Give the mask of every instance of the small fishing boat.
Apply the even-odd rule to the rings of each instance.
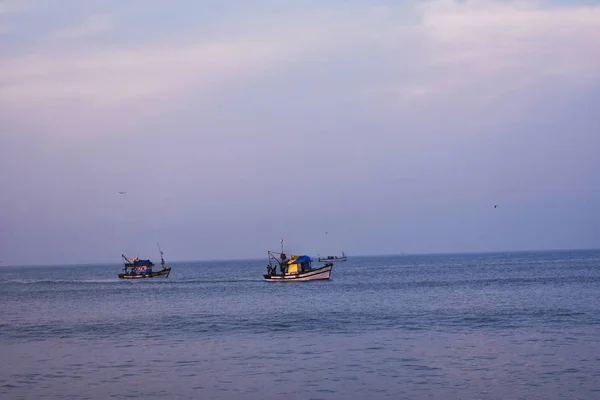
[[[137,257],[130,259],[122,254],[122,258],[125,260],[123,272],[117,275],[121,279],[134,279],[157,278],[168,278],[171,270],[171,267],[166,267],[162,252],[159,246],[159,250],[161,255],[161,269],[157,271],[153,271],[154,264],[149,260],[141,260]]]
[[[335,256],[319,257],[318,260],[320,262],[342,262],[347,261],[347,257],[343,251],[341,257]]]
[[[306,255],[291,255],[289,260],[283,250],[283,239],[281,252],[268,251],[269,263],[267,266],[267,274],[263,275],[265,280],[272,282],[278,281],[282,282],[301,281],[328,280],[330,279],[333,263],[327,263],[323,266],[318,268],[312,268],[312,261],[310,257]],[[277,270],[279,267],[279,274]]]

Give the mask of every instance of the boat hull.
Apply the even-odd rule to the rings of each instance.
[[[345,257],[339,257],[341,258],[327,259],[320,258],[319,257],[318,262],[324,262],[322,263],[329,262],[343,262],[347,261],[347,258]]]
[[[170,267],[165,269],[145,274],[132,274],[124,273],[118,274],[119,279],[138,279],[161,278],[168,278],[168,277],[170,273],[171,269]]]
[[[271,282],[293,282],[306,281],[325,280],[329,280],[330,278],[333,265],[328,265],[323,267],[303,272],[296,274],[288,274],[284,275],[276,274],[265,274],[264,277],[265,280]]]

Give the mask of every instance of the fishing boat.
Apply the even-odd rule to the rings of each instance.
[[[263,275],[266,281],[275,282],[309,281],[320,280],[329,280],[334,263],[327,263],[323,266],[318,268],[312,268],[312,261],[310,257],[306,255],[291,255],[289,259],[283,250],[283,239],[281,252],[276,252],[268,251],[269,263],[267,266],[267,274]]]
[[[340,253],[342,254],[341,257],[335,256],[319,257],[318,260],[320,262],[343,262],[347,261],[347,257],[344,252]]]
[[[166,266],[163,254],[159,247],[161,258],[161,269],[157,271],[153,271],[154,265],[151,260],[141,260],[137,257],[130,259],[122,254],[122,258],[125,259],[123,273],[118,274],[119,279],[135,279],[158,278],[168,278],[171,268]]]

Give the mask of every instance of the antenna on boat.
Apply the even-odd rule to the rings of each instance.
[[[162,250],[161,250],[158,242],[157,241],[157,246],[159,250],[161,259],[161,264],[164,270],[165,262],[163,257],[163,253]]]
[[[284,240],[282,236],[280,239],[281,251],[282,255],[284,253],[283,248],[283,242]]]

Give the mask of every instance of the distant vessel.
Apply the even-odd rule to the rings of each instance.
[[[158,271],[153,271],[154,264],[149,260],[141,260],[137,257],[130,259],[122,254],[122,258],[125,260],[123,272],[117,275],[121,279],[134,279],[157,278],[168,278],[171,270],[171,267],[166,267],[162,252],[159,246],[159,250],[161,255],[161,269]]]
[[[334,256],[320,257],[318,259],[319,262],[342,262],[347,261],[347,257],[343,251],[341,257]]]
[[[334,263],[327,263],[323,266],[319,268],[313,269],[311,265],[312,261],[310,257],[306,255],[291,255],[289,260],[283,250],[283,238],[281,242],[282,247],[281,252],[276,252],[268,251],[269,263],[267,266],[267,274],[263,275],[266,281],[286,281],[284,282],[298,281],[329,280]],[[279,266],[279,274],[277,270]]]

